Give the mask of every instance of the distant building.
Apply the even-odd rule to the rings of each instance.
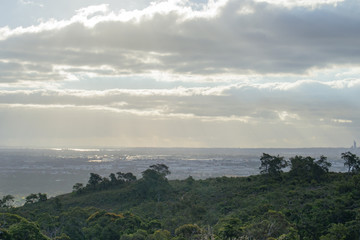
[[[353,148],[356,149],[357,147],[356,141],[354,140]]]

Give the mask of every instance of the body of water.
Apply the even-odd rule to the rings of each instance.
[[[340,154],[349,151],[359,155],[360,149],[336,148],[278,149],[242,149],[238,148],[224,149],[163,148],[134,148],[112,149],[4,149],[0,150],[0,196],[11,194],[20,199],[31,193],[46,193],[50,196],[71,192],[74,184],[79,182],[85,185],[91,172],[97,173],[107,178],[110,173],[123,172],[133,172],[137,177],[141,177],[141,172],[145,170],[152,164],[163,163],[170,167],[171,173],[168,179],[184,179],[190,176],[199,179],[222,176],[247,176],[259,173],[260,157],[263,153],[283,156],[287,159],[296,155],[309,156],[318,158],[322,155],[326,156],[332,164],[331,171],[339,172],[346,171]]]

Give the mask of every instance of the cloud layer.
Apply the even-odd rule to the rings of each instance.
[[[18,72],[28,73],[28,76],[5,76],[2,81],[15,81],[15,79],[47,79],[59,80],[64,78],[63,71],[78,74],[83,72],[83,68],[91,68],[96,73],[102,75],[128,75],[158,71],[179,74],[190,74],[210,76],[214,74],[281,73],[291,73],[300,74],[314,68],[325,68],[333,65],[360,64],[358,40],[360,36],[359,26],[360,22],[359,4],[337,1],[329,1],[325,3],[338,3],[338,6],[331,5],[321,5],[314,9],[308,9],[307,5],[314,7],[316,2],[297,1],[305,5],[290,9],[279,4],[271,4],[264,1],[220,1],[203,6],[198,10],[183,1],[170,1],[154,4],[142,10],[126,11],[127,10],[114,11],[107,5],[92,6],[78,10],[70,20],[50,20],[27,28],[19,27],[12,29],[6,27],[0,28],[0,57],[5,68],[12,68]],[[38,77],[34,78],[31,73],[37,73]],[[106,65],[106,71],[101,70]]]
[[[147,146],[229,147],[328,146],[340,146],[357,138],[360,126],[358,95],[360,91],[360,48],[358,42],[360,38],[360,5],[357,1],[345,0],[309,1],[221,0],[204,3],[177,0],[153,2],[143,9],[115,9],[110,3],[79,8],[70,18],[42,20],[32,26],[0,27],[0,115],[2,135],[0,145],[27,145],[32,137],[37,139],[37,146],[49,144],[55,146],[68,143],[72,145]],[[32,5],[31,1],[22,1],[24,6]],[[46,4],[39,3],[42,8],[46,8]]]

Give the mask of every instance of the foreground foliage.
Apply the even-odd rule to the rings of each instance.
[[[360,176],[355,170],[348,173],[333,173],[328,171],[330,165],[323,156],[316,160],[310,157],[295,156],[287,162],[281,157],[264,154],[261,160],[262,174],[248,177],[224,177],[201,180],[194,180],[191,176],[184,180],[176,180],[168,181],[166,177],[170,172],[165,164],[151,165],[138,180],[130,173],[110,174],[108,178],[92,173],[87,185],[75,183],[73,193],[63,195],[53,198],[27,202],[23,207],[11,208],[6,204],[1,208],[4,213],[0,217],[0,239],[83,239],[126,240],[145,239],[154,240],[171,239],[175,240],[208,239],[234,240],[239,239],[305,239],[319,239],[323,240],[338,239],[360,239]],[[290,172],[282,172],[282,168],[289,165]],[[17,237],[22,232],[28,236]]]

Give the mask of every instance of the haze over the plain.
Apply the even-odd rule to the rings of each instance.
[[[190,176],[196,179],[202,179],[226,176],[231,177],[241,177],[260,174],[260,158],[263,153],[283,156],[286,160],[297,155],[304,156],[310,156],[318,160],[324,154],[332,165],[329,171],[336,172],[345,172],[347,169],[340,154],[349,150],[359,156],[360,149],[337,148],[285,149],[250,149],[228,148],[224,149],[208,148],[199,149],[193,148],[133,148],[111,149],[8,149],[0,148],[0,196],[10,194],[20,199],[32,193],[41,192],[53,196],[70,192],[75,183],[83,183],[85,186],[88,181],[90,173],[97,173],[106,178],[112,173],[121,172],[125,173],[130,172],[141,179],[142,173],[152,165],[161,163],[167,165],[171,172],[168,179],[185,179]],[[290,169],[286,167],[285,172]]]
[[[52,147],[88,146],[111,147],[321,147],[350,146],[353,140],[360,140],[360,77],[360,2],[356,0],[185,0],[152,1],[140,0],[106,1],[2,0],[0,10],[0,146]]]

